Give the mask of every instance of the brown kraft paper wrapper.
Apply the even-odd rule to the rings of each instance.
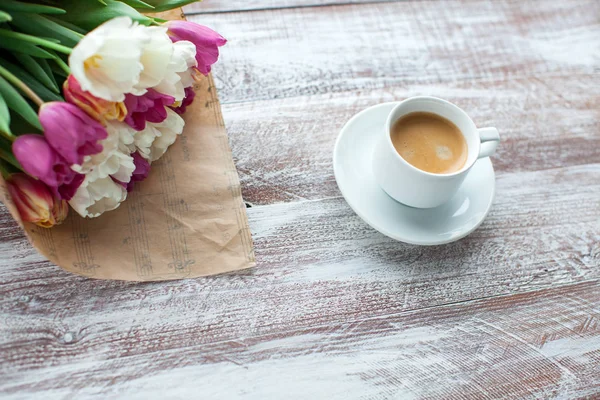
[[[162,158],[152,164],[150,175],[145,181],[138,183],[119,208],[92,219],[83,218],[71,209],[67,220],[61,225],[48,229],[22,222],[2,179],[0,177],[0,196],[14,218],[19,222],[33,246],[47,258],[67,271],[93,278],[138,281],[154,281],[197,277],[238,270],[254,266],[254,253],[244,204],[242,199],[238,175],[234,165],[212,76],[207,76],[195,85],[196,97],[183,116],[186,123],[183,132]],[[175,19],[182,15],[179,11],[160,14],[163,19]]]

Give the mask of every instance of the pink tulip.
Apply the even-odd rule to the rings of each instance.
[[[130,94],[126,94],[124,103],[127,109],[127,114],[124,121],[133,128],[139,131],[145,129],[146,121],[156,123],[163,122],[167,117],[167,113],[165,107],[174,103],[175,101],[174,97],[162,94],[153,89],[149,89],[143,96],[137,96]]]
[[[186,112],[187,106],[191,105],[196,95],[194,90],[192,86],[185,88],[185,96],[181,103],[182,104],[178,107],[171,108],[180,115]]]
[[[7,189],[23,221],[34,223],[42,227],[48,228],[61,223],[65,220],[68,213],[68,206],[66,201],[57,198],[45,184],[23,173],[17,173],[10,176],[7,180]]]
[[[63,91],[65,98],[68,102],[77,106],[87,113],[91,117],[102,123],[108,120],[114,120],[123,121],[127,112],[123,102],[113,102],[95,97],[90,92],[82,90],[80,85],[73,75],[69,75],[68,79],[63,83]]]
[[[184,40],[192,42],[196,47],[196,59],[198,63],[197,69],[206,76],[211,70],[211,65],[215,63],[218,59],[219,53],[218,47],[223,46],[227,41],[220,34],[205,26],[186,21],[170,21],[165,24],[168,28],[168,34],[173,42]]]
[[[107,131],[100,123],[88,115],[78,107],[72,104],[64,102],[50,102],[42,105],[39,112],[40,123],[44,129],[44,134],[49,144],[69,165],[76,164],[82,165],[84,156],[96,154],[102,151],[102,145],[97,142],[107,137]]]
[[[43,136],[32,134],[19,136],[12,145],[13,153],[25,171],[30,175],[37,178],[49,186],[56,195],[63,199],[68,200],[72,197],[83,180],[84,176],[75,172],[70,168],[70,164],[65,160],[54,150]]]

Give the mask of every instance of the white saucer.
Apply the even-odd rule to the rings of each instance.
[[[375,144],[381,137],[388,114],[397,103],[385,103],[368,108],[354,116],[342,129],[335,145],[333,161],[335,178],[345,199],[353,210],[369,225],[380,232],[394,239],[411,244],[424,245],[437,245],[453,242],[473,232],[483,221],[491,209],[495,192],[495,176],[492,164],[489,158],[484,158],[477,161],[468,174],[456,195],[448,202],[436,208],[430,209],[419,209],[406,206],[389,197],[377,184],[372,174],[371,158]]]

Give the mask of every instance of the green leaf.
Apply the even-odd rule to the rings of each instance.
[[[103,23],[113,18],[120,16],[128,16],[133,20],[144,25],[149,25],[153,23],[153,20],[141,14],[133,8],[126,4],[119,1],[111,0],[105,0],[106,6],[94,1],[70,0],[61,0],[61,5],[70,11],[66,14],[56,18],[74,24],[86,30],[92,30]]]
[[[42,133],[42,129],[37,127],[32,126],[31,124],[27,122],[19,115],[15,113],[11,113],[11,121],[10,128],[13,134],[17,136],[24,134],[37,133]]]
[[[43,68],[29,55],[16,53],[14,56],[27,71],[36,79],[41,83],[56,93],[59,93],[59,89],[55,82],[51,79]]]
[[[4,78],[0,77],[0,95],[4,98],[9,109],[22,116],[25,121],[37,128],[41,130],[42,128],[38,118],[37,114],[31,106],[18,92],[14,87],[7,82]]]
[[[66,56],[57,54],[51,51],[50,52],[55,56],[53,62],[62,70],[62,74],[59,74],[66,77],[70,74],[70,69],[67,63],[63,58],[67,59],[66,58]]]
[[[13,20],[11,25],[17,27],[19,31],[39,37],[46,36],[58,41],[60,43],[69,47],[74,47],[80,40],[83,36],[63,26],[40,15],[25,13],[13,13]]]
[[[49,64],[51,69],[53,72],[59,79],[62,78],[63,82],[65,81],[68,76],[68,75],[56,62],[52,62]]]
[[[10,115],[8,107],[3,97],[0,92],[0,131],[5,132],[11,134],[10,125]]]
[[[51,80],[53,84],[52,86],[55,87],[59,88],[59,93],[60,91],[60,87],[49,65],[47,60],[43,59],[38,59],[37,62],[44,71],[46,74]]]
[[[10,14],[6,12],[0,10],[0,23],[10,21],[12,20],[12,18]]]
[[[38,45],[61,52],[61,53],[70,54],[72,49],[66,46],[57,43],[55,39],[48,39],[41,37],[26,34],[19,32],[14,32],[9,29],[0,29],[0,38],[2,38],[2,41],[13,40],[20,40],[31,44]]]
[[[64,14],[67,12],[63,9],[44,5],[21,2],[13,0],[1,0],[0,9],[8,11],[26,12],[40,14]]]
[[[4,178],[7,173],[9,174],[16,172],[22,172],[23,168],[14,155],[12,151],[12,143],[16,138],[16,136],[10,135],[8,137],[4,137],[0,139],[0,158],[3,162],[0,168],[0,172]]]
[[[7,69],[10,72],[24,83],[44,101],[64,101],[64,99],[59,95],[51,91],[43,85],[31,75],[26,72],[18,66],[9,62],[5,60],[0,59],[0,65]]]
[[[86,35],[88,31],[83,29],[82,28],[75,25],[66,21],[64,21],[52,16],[48,16],[44,17],[64,27],[82,35]]]
[[[187,5],[195,2],[199,0],[146,0],[147,3],[155,8],[151,8],[135,7],[138,11],[143,12],[160,12],[169,10]]]
[[[41,49],[32,44],[18,39],[10,38],[3,38],[0,41],[0,47],[11,51],[12,52],[17,52],[32,55],[30,56],[41,58],[45,58],[50,59],[55,57],[43,49]]]
[[[132,7],[138,9],[142,8],[145,9],[149,9],[154,11],[154,6],[151,5],[143,1],[139,0],[121,0],[122,2],[127,4]]]

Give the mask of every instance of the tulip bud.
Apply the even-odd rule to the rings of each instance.
[[[63,90],[65,98],[68,102],[77,106],[87,113],[91,117],[104,124],[108,120],[114,120],[123,121],[127,113],[127,110],[123,102],[113,102],[95,97],[90,92],[82,90],[80,84],[73,75],[69,75],[63,86]]]
[[[7,187],[11,197],[16,206],[23,221],[35,223],[37,225],[46,228],[62,223],[66,219],[68,212],[68,206],[67,202],[55,196],[50,189],[44,183],[29,176],[23,173],[18,173],[10,176],[7,180]]]
[[[67,200],[71,198],[83,180],[83,175],[79,174],[71,169],[68,164],[50,145],[42,135],[22,135],[17,138],[12,146],[13,153],[25,171],[30,175],[37,178],[49,186],[51,190],[61,198]]]
[[[79,165],[83,163],[84,156],[98,153],[102,151],[102,145],[97,142],[107,137],[107,131],[99,122],[89,116],[83,111],[75,105],[64,102],[51,102],[42,104],[39,113],[39,117],[46,139],[55,151],[71,165],[75,163]]]
[[[79,174],[72,170],[67,162],[54,150],[43,136],[34,134],[19,136],[15,141],[12,146],[13,153],[25,171],[30,175],[39,179],[51,188],[51,190],[61,198],[68,200],[73,196],[83,179],[83,175]]]
[[[218,47],[223,46],[227,41],[220,34],[205,26],[186,21],[173,20],[166,23],[168,29],[167,33],[173,42],[177,42],[183,40],[191,42],[196,46],[196,57],[198,70],[206,76],[211,70],[211,65],[217,61],[219,54]]]

